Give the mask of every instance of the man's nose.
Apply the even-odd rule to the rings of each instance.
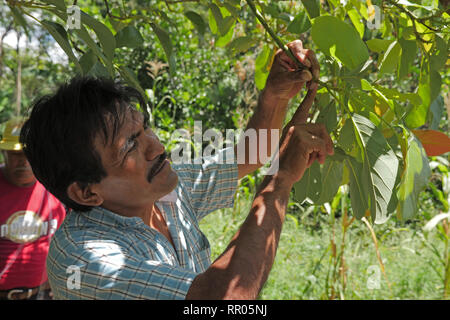
[[[165,151],[165,147],[164,146],[154,134],[149,137],[149,141],[147,145],[146,152],[146,159],[149,161],[153,160],[156,158]]]

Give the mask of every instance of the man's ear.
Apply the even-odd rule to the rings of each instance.
[[[103,199],[96,191],[95,185],[88,184],[86,187],[82,187],[78,182],[74,182],[68,186],[67,190],[67,194],[70,199],[77,203],[81,205],[90,206],[99,206],[103,203]]]

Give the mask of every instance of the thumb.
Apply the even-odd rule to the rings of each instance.
[[[306,95],[298,108],[293,116],[291,120],[292,125],[297,124],[302,124],[306,123],[307,119],[308,119],[309,111],[312,105],[313,105],[314,99],[318,89],[318,85],[316,82],[312,82],[308,91]]]

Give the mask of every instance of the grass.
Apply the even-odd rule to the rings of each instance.
[[[311,214],[302,216],[290,207],[283,229],[275,261],[268,279],[260,295],[260,299],[408,299],[443,299],[443,279],[444,269],[432,248],[433,245],[439,254],[443,255],[444,245],[436,229],[426,234],[422,230],[425,221],[420,213],[418,219],[408,223],[401,223],[392,218],[383,225],[373,225],[378,241],[379,249],[389,285],[381,271],[372,239],[369,230],[362,221],[356,220],[347,228],[344,254],[346,282],[344,289],[341,272],[339,274],[340,260],[335,264],[336,260],[333,256],[330,244],[333,228],[330,224],[330,216],[317,207]],[[243,196],[239,193],[235,200],[235,208],[219,210],[203,219],[199,225],[211,242],[212,262],[221,254],[248,214],[252,198]],[[337,257],[341,251],[342,226],[342,217],[336,217],[334,226]],[[423,199],[427,206],[424,210],[434,210],[432,203]],[[335,281],[332,280],[335,269]]]

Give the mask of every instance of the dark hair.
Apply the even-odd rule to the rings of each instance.
[[[99,183],[106,175],[100,156],[94,148],[94,139],[98,134],[102,134],[106,145],[109,140],[109,124],[112,120],[112,141],[118,132],[124,121],[126,110],[133,107],[132,102],[138,102],[143,110],[146,123],[148,118],[145,101],[137,90],[106,78],[76,77],[68,83],[62,85],[55,94],[42,97],[34,103],[29,118],[23,125],[20,136],[20,141],[24,146],[24,151],[36,177],[43,185],[49,191],[68,207],[80,211],[87,211],[91,207],[78,204],[69,198],[67,194],[67,188],[72,182],[77,182],[82,189],[93,183]]]

